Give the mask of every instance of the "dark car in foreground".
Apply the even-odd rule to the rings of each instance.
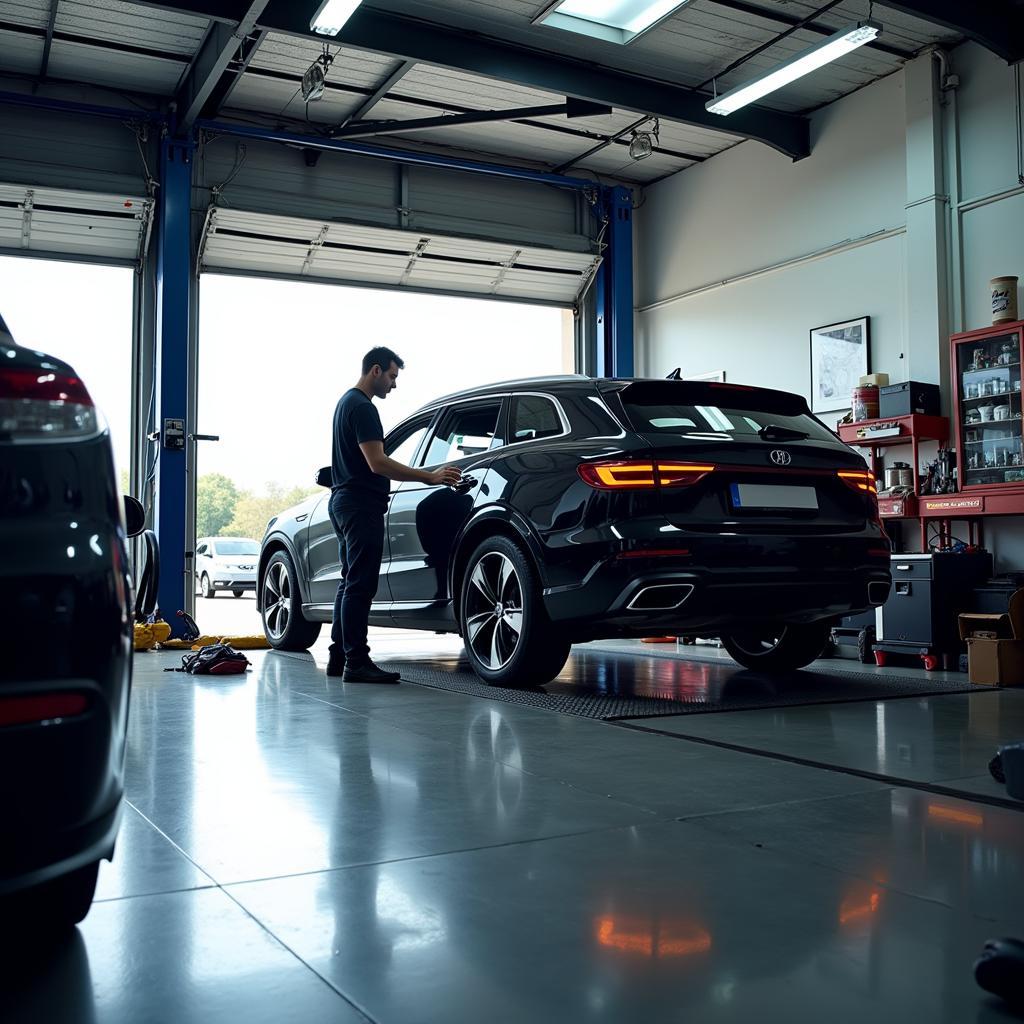
[[[0,647],[0,920],[19,921],[36,930],[76,924],[89,911],[101,858],[111,858],[122,812],[125,746],[131,670],[132,594],[127,561],[125,507],[117,487],[110,436],[83,382],[65,362],[16,345],[0,318]],[[130,504],[133,532],[141,529],[142,506]]]
[[[370,624],[460,633],[473,669],[487,682],[509,685],[542,684],[561,671],[573,642],[662,634],[720,637],[728,652],[744,666],[772,671],[802,668],[820,654],[838,618],[884,604],[890,589],[889,544],[878,517],[875,483],[862,458],[810,414],[804,398],[784,392],[716,383],[567,377],[505,383],[450,396],[433,403],[389,433],[384,450],[396,460],[424,468],[454,463],[464,474],[460,487],[394,484],[387,516],[387,544]],[[340,571],[338,545],[328,517],[326,493],[278,515],[268,526],[260,557],[257,594],[268,639],[279,650],[306,649],[329,620]]]

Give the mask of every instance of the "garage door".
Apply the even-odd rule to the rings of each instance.
[[[356,285],[500,298],[563,306],[572,305],[587,286],[601,260],[591,254],[415,232],[268,215],[216,207],[208,215],[201,253],[201,269],[245,272],[271,276],[328,280]]]
[[[141,197],[32,187],[0,183],[0,249],[12,254],[26,253],[81,257],[105,262],[138,264],[147,242],[153,210],[152,201]]]

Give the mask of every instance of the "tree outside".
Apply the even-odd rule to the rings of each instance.
[[[247,491],[240,491],[233,516],[219,535],[245,537],[259,540],[263,538],[269,520],[309,496],[320,492],[321,488],[295,487],[287,489],[277,483],[270,483],[262,495]]]
[[[196,537],[207,537],[227,534],[224,528],[233,520],[240,497],[239,491],[233,481],[223,474],[213,473],[200,476],[197,483],[196,514]]]

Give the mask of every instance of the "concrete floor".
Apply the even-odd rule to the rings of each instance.
[[[24,957],[2,990],[4,1021],[89,1022],[396,1022],[774,1022],[986,1022],[1013,1019],[974,985],[971,966],[986,937],[1024,934],[1024,817],[985,772],[997,744],[1024,737],[1024,691],[1002,691],[639,720],[614,725],[413,685],[373,688],[326,682],[322,641],[314,657],[257,653],[249,676],[211,680],[166,673],[177,654],[138,656],[130,726],[128,804],[115,861],[101,870],[98,901],[75,936],[47,956]],[[379,660],[458,663],[450,639],[384,633],[375,639]],[[575,654],[563,681],[591,670],[595,658],[614,663],[619,678],[650,679],[654,655],[590,650]],[[684,688],[720,685],[737,667],[722,662],[657,664],[659,688],[670,669]]]

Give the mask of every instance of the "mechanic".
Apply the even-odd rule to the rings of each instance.
[[[385,399],[395,387],[399,373],[405,362],[391,349],[377,346],[364,356],[360,381],[342,396],[336,407],[333,422],[332,489],[328,512],[339,540],[342,578],[337,591],[332,622],[332,639],[326,675],[341,676],[345,683],[398,683],[401,674],[384,671],[372,663],[367,638],[369,612],[377,589],[384,548],[385,520],[391,480],[454,486],[462,479],[458,468],[444,467],[429,471],[408,467],[389,458],[383,448],[384,433],[373,398]]]

